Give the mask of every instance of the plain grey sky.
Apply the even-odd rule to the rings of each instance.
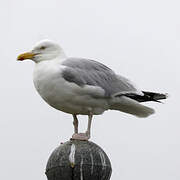
[[[167,92],[172,96],[164,104],[146,103],[156,109],[156,114],[146,119],[139,119],[133,116],[114,111],[109,111],[100,116],[95,116],[92,127],[92,141],[100,145],[110,157],[113,168],[112,180],[163,180],[180,180],[180,129],[179,112],[180,104],[179,100],[180,84],[179,80],[180,52],[180,2],[176,0],[153,0],[149,1],[139,0],[55,0],[46,1],[42,0],[8,0],[1,2],[0,10],[1,24],[0,65],[1,69],[0,74],[1,86],[0,101],[1,109],[0,132],[0,164],[1,170],[0,179],[6,180],[10,179],[43,180],[47,179],[44,173],[47,160],[52,150],[62,142],[67,141],[73,133],[72,116],[53,109],[42,100],[35,90],[32,80],[33,62],[29,61],[20,63],[16,61],[17,55],[32,48],[37,41],[46,38],[52,39],[58,42],[69,56],[92,58],[106,64],[118,73],[129,78],[144,90],[151,90],[157,92]],[[80,117],[81,131],[85,129],[87,122],[87,116]]]

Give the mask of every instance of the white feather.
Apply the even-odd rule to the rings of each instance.
[[[114,98],[111,102],[111,106],[110,109],[115,110],[117,110],[134,115],[138,117],[148,117],[150,115],[155,113],[154,109],[148,107],[143,105],[136,101],[127,97],[123,96],[119,97]]]

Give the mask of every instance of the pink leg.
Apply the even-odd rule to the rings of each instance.
[[[88,125],[86,133],[77,133],[73,134],[72,139],[81,140],[89,140],[90,139],[90,135],[91,125],[93,115],[91,114],[89,115],[88,116]]]
[[[74,133],[78,133],[78,120],[77,115],[73,115],[74,121],[73,120],[74,129]]]
[[[87,137],[90,139],[90,135],[91,127],[92,119],[93,115],[91,114],[89,115],[88,116],[88,125],[86,133]]]

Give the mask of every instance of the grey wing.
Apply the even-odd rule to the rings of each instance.
[[[120,95],[124,94],[129,93],[141,94],[142,92],[137,89],[129,80],[119,75],[116,75],[111,69],[104,65],[96,61],[87,59],[79,58],[69,58],[62,62],[62,65],[66,66],[62,73],[63,78],[67,81],[77,84],[77,85],[82,87],[86,85],[99,87],[103,89],[105,92],[105,97]]]

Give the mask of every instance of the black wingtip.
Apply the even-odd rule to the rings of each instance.
[[[158,100],[167,99],[169,95],[166,93],[165,94],[159,93],[149,92],[143,91],[143,92],[145,96],[149,96],[152,101],[161,102]]]
[[[145,102],[152,101],[160,103],[164,103],[159,100],[167,99],[168,98],[168,94],[166,93],[167,94],[158,93],[150,92],[142,91],[144,95],[142,95],[144,96],[135,94],[129,93],[131,94],[126,94],[124,95],[139,102]]]

